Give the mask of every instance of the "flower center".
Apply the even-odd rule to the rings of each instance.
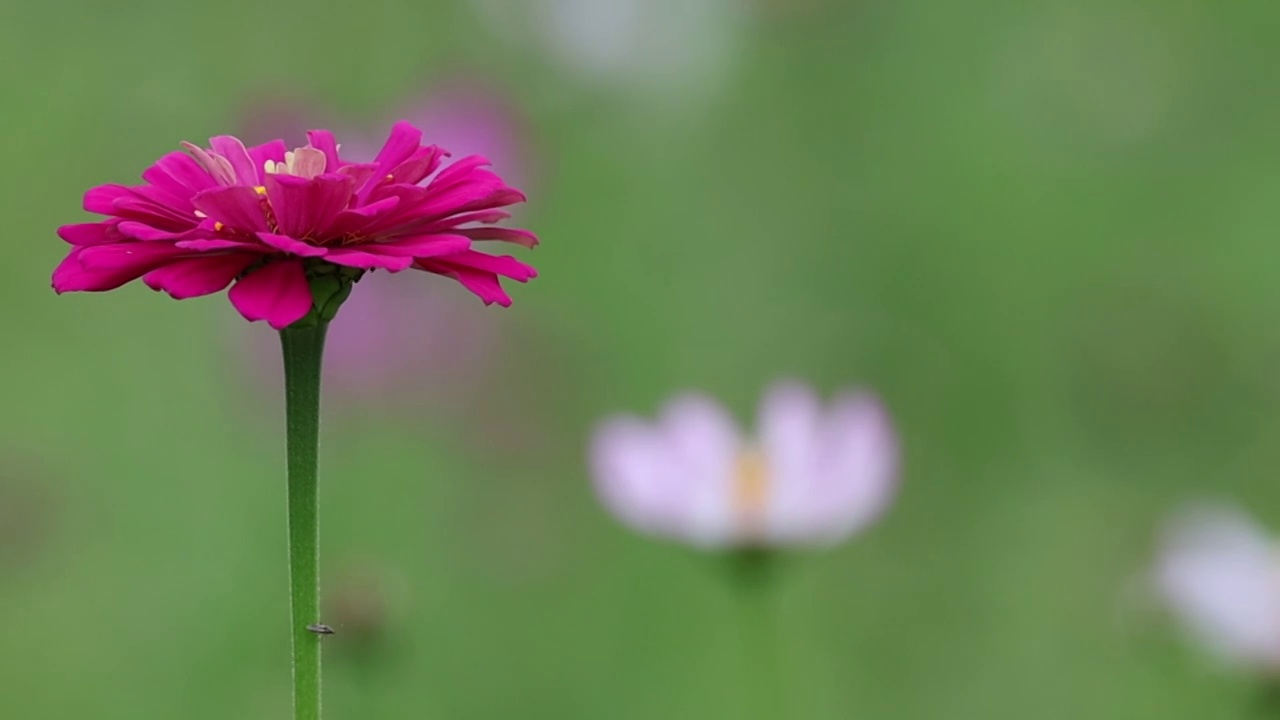
[[[737,458],[731,491],[731,504],[735,515],[746,531],[760,530],[769,501],[769,488],[770,482],[767,458],[759,448],[747,447]]]

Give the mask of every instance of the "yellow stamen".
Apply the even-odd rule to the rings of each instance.
[[[223,223],[219,222],[215,222],[214,227],[215,231],[219,232],[225,227]]]
[[[264,197],[267,193],[265,186],[255,186],[254,189],[257,194]]]
[[[769,470],[767,458],[758,448],[749,448],[742,452],[737,460],[731,493],[731,502],[736,515],[748,526],[759,525],[769,502]]]

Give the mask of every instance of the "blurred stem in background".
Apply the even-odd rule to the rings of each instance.
[[[294,716],[296,720],[319,720],[321,712],[321,635],[307,627],[319,623],[318,447],[321,368],[327,322],[321,321],[305,327],[291,326],[280,331],[285,371],[287,441],[287,492],[293,674],[293,694]]]
[[[780,558],[768,549],[742,549],[728,556],[738,622],[737,627],[741,673],[739,695],[742,705],[742,717],[752,720],[778,720],[786,717],[783,665],[780,660],[781,638],[777,602]]]

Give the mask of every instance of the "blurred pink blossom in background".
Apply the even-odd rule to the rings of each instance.
[[[756,438],[744,437],[721,404],[699,394],[681,395],[667,404],[656,423],[628,416],[609,419],[598,427],[590,447],[590,463],[599,497],[618,518],[641,532],[709,547],[835,544],[871,523],[887,508],[896,491],[899,461],[898,439],[887,413],[876,398],[865,392],[844,392],[825,409],[810,388],[788,380],[771,387],[760,404]]]
[[[1280,544],[1243,512],[1231,507],[1201,504],[1186,508],[1174,515],[1165,527],[1153,578],[1161,600],[1206,648],[1230,665],[1271,675],[1280,670]]]

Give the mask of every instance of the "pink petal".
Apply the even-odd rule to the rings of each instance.
[[[111,214],[121,218],[140,221],[158,228],[174,231],[184,231],[198,224],[198,218],[186,208],[178,209],[161,204],[143,194],[140,189],[131,189],[131,194],[118,198],[112,202]]]
[[[123,243],[119,245],[101,245],[75,248],[60,264],[53,273],[52,286],[58,294],[71,291],[104,291],[117,288],[180,256],[186,252],[172,246],[146,243]]]
[[[412,211],[415,216],[424,220],[442,218],[466,211],[474,204],[488,202],[496,198],[504,198],[508,189],[504,186],[479,183],[462,183],[440,191],[428,190],[422,200],[414,204]]]
[[[599,494],[614,513],[639,529],[711,547],[733,545],[741,539],[742,529],[737,521],[733,499],[734,465],[743,445],[735,424],[719,404],[702,395],[685,395],[668,404],[656,426],[631,418],[620,418],[604,423],[593,436],[591,447],[591,470]]]
[[[183,194],[189,197],[199,191],[215,187],[217,183],[188,155],[177,150],[165,155],[151,168],[143,174],[143,178],[156,184],[161,184],[150,178],[168,177],[163,182],[171,186],[175,193]],[[178,187],[186,192],[178,193]]]
[[[81,265],[88,270],[126,270],[135,273],[135,278],[159,265],[180,257],[190,256],[190,251],[165,242],[127,242],[115,244],[101,245],[82,248],[79,256]]]
[[[336,173],[341,166],[337,146],[332,133],[326,130],[312,130],[307,132],[308,141],[311,147],[324,153],[326,160],[325,173]]]
[[[250,252],[260,254],[271,254],[271,249],[264,245],[236,240],[214,239],[196,239],[192,240],[184,240],[174,243],[178,247],[204,253],[215,252],[229,250],[240,252]]]
[[[236,184],[236,173],[229,160],[220,155],[211,153],[192,143],[183,141],[180,145],[189,152],[197,164],[220,186],[231,186]]]
[[[798,478],[808,478],[814,475],[817,458],[818,433],[821,427],[822,409],[818,398],[810,388],[798,382],[789,380],[776,383],[766,392],[761,402],[757,424],[763,451],[770,461],[773,475]]]
[[[269,229],[266,220],[261,197],[252,187],[242,186],[230,186],[211,189],[197,194],[193,199],[194,206],[213,220],[220,222],[232,229],[248,232],[265,232]]]
[[[121,236],[117,228],[118,222],[114,221],[74,224],[61,226],[56,230],[59,237],[70,244],[78,246],[97,245],[121,241]]]
[[[532,267],[517,260],[511,256],[495,256],[471,250],[438,259],[441,262],[454,265],[464,266],[501,275],[520,282],[524,282],[537,277],[537,271]]]
[[[900,453],[898,438],[887,412],[877,398],[865,393],[851,393],[837,399],[833,404],[819,439],[818,473],[824,485],[818,499],[825,523],[823,530],[828,541],[836,541],[846,537],[881,515],[893,499],[897,486]]]
[[[90,271],[83,268],[79,261],[79,256],[85,248],[76,248],[56,267],[52,276],[52,287],[59,294],[66,292],[83,291],[97,292],[114,289],[134,279],[139,276],[125,271]]]
[[[310,311],[313,301],[309,285],[301,260],[286,259],[271,263],[250,273],[236,282],[229,293],[229,300],[245,318],[251,321],[267,320],[274,329],[282,329],[302,318]]]
[[[355,188],[362,188],[369,182],[377,168],[375,165],[367,163],[351,163],[342,165],[338,170],[338,173],[352,177]]]
[[[536,235],[528,230],[496,227],[480,227],[478,228],[455,228],[452,232],[469,238],[473,240],[497,240],[509,242],[529,248],[537,247],[538,239]]]
[[[125,237],[143,241],[168,240],[182,240],[213,233],[197,228],[174,232],[158,229],[147,224],[133,221],[123,221],[117,226],[120,234]]]
[[[197,189],[205,189],[212,186],[211,180],[188,155],[178,152],[174,152],[167,155],[143,172],[142,177],[152,188],[157,199],[165,205],[190,212],[190,198],[196,192],[184,182],[174,178],[166,168],[175,168],[178,172],[182,172],[181,167],[176,165],[184,161],[190,165],[184,166],[194,174],[195,182],[202,183]]]
[[[148,286],[157,291],[163,290],[177,300],[206,295],[222,290],[250,265],[260,259],[261,255],[249,254],[227,254],[179,260],[148,273],[142,278]]]
[[[432,225],[430,229],[445,228],[450,229],[465,224],[473,222],[492,224],[512,217],[510,213],[499,210],[490,210],[453,216]]]
[[[213,150],[226,159],[230,164],[239,183],[243,185],[254,186],[258,184],[259,175],[262,171],[261,165],[256,166],[244,145],[238,138],[231,136],[217,136],[210,139],[210,144]]]
[[[679,485],[685,479],[683,475],[672,470],[662,437],[649,425],[637,418],[621,417],[603,422],[591,437],[589,463],[596,492],[605,506],[618,518],[639,531],[659,535],[679,535],[679,528],[687,524],[683,516],[685,489]]]
[[[354,179],[338,174],[330,174],[308,179],[287,175],[273,175],[266,176],[264,183],[280,234],[300,238],[325,234],[336,219],[350,203]]]
[[[357,194],[362,202],[376,186],[384,181],[386,176],[397,166],[409,158],[421,146],[422,132],[405,121],[399,121],[393,125],[391,132],[386,142],[374,160],[375,170]]]
[[[411,257],[401,257],[364,252],[360,246],[345,248],[330,248],[324,259],[335,264],[362,269],[383,269],[393,272],[398,272],[406,269],[412,265],[415,260]]]
[[[317,257],[324,256],[328,252],[326,248],[309,244],[284,235],[268,233],[257,233],[256,237],[267,245],[283,252],[301,257]]]
[[[462,180],[474,170],[480,167],[492,165],[489,160],[478,154],[462,158],[445,168],[428,186],[433,189],[444,189]]]
[[[496,303],[508,308],[513,301],[502,288],[498,276],[502,275],[523,282],[537,276],[536,270],[508,256],[496,257],[468,250],[454,255],[416,261],[414,266],[426,271],[451,277],[478,296],[487,304]]]
[[[393,182],[413,185],[427,177],[437,169],[444,154],[438,146],[431,146],[421,147],[413,153],[411,157],[393,168],[390,174]]]
[[[399,197],[389,197],[361,207],[344,210],[338,214],[326,233],[334,236],[358,232],[363,232],[368,228],[382,222],[383,218],[391,214],[399,205],[401,201]]]
[[[435,234],[401,238],[379,243],[367,243],[357,246],[362,250],[385,255],[423,258],[454,254],[467,250],[470,246],[470,239],[459,235]]]
[[[269,159],[273,164],[285,161],[287,148],[284,142],[280,140],[273,141],[249,148],[248,153],[254,164],[257,179],[254,185],[260,185],[265,176],[265,164]]]

